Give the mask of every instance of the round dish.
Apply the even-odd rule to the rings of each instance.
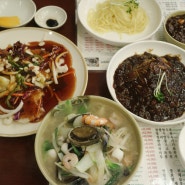
[[[70,40],[63,36],[55,32],[47,30],[40,28],[24,27],[26,28],[18,28],[6,30],[1,32],[0,35],[1,45],[0,43],[0,48],[6,48],[9,44],[11,45],[18,41],[25,43],[36,41],[50,40],[56,42],[57,42],[65,46],[71,54],[73,63],[72,64],[75,70],[76,74],[76,86],[74,91],[73,96],[76,96],[83,95],[87,86],[88,76],[86,64],[82,55],[77,47]],[[0,136],[12,137],[16,137],[21,136],[33,134],[36,132],[38,127],[39,127],[40,123],[31,123],[21,124],[17,123],[9,125],[4,125],[0,120]]]
[[[185,126],[184,126],[181,131],[179,135],[178,142],[178,156],[181,163],[184,169],[185,169],[185,147],[184,143],[185,135]]]
[[[0,0],[0,17],[6,17],[17,16],[19,18],[20,22],[20,24],[14,26],[10,26],[6,25],[0,27],[8,28],[17,27],[23,26],[30,22],[33,18],[35,14],[36,10],[36,6],[34,2],[31,0],[13,0],[15,1],[9,0]],[[12,20],[7,19],[6,21],[8,22]]]
[[[149,22],[147,26],[144,31],[138,34],[129,35],[127,34],[122,34],[120,37],[120,34],[113,32],[102,34],[96,32],[91,29],[87,22],[87,17],[89,10],[93,8],[94,9],[98,3],[104,2],[106,0],[99,0],[95,1],[87,0],[81,0],[78,7],[78,16],[80,21],[83,26],[88,32],[91,35],[98,40],[111,45],[122,46],[127,44],[130,43],[143,40],[150,38],[153,34],[155,34],[160,27],[162,22],[162,12],[158,3],[154,0],[149,1],[145,0],[141,0],[139,1],[139,5],[145,10],[149,18]]]
[[[112,100],[103,97],[95,96],[81,96],[70,99],[65,102],[62,102],[53,109],[44,119],[36,135],[35,144],[35,153],[37,162],[39,167],[41,171],[45,177],[52,185],[65,184],[71,184],[69,181],[65,183],[58,180],[55,162],[61,161],[54,155],[50,155],[51,153],[55,154],[55,153],[50,144],[53,143],[52,145],[55,146],[54,142],[52,142],[52,139],[54,132],[56,137],[65,138],[68,131],[61,135],[60,136],[59,132],[68,128],[69,127],[64,126],[65,128],[63,129],[62,125],[66,123],[66,119],[70,118],[70,131],[73,124],[74,124],[72,120],[75,120],[70,116],[78,115],[77,119],[81,120],[80,116],[86,114],[90,113],[102,118],[103,117],[109,120],[114,124],[114,128],[112,132],[119,130],[119,128],[124,129],[128,129],[127,133],[131,134],[129,138],[124,145],[126,148],[128,145],[131,146],[130,151],[133,149],[137,156],[135,162],[135,164],[130,175],[128,175],[124,181],[117,183],[127,185],[136,172],[141,161],[143,153],[143,145],[140,130],[136,122],[125,110],[125,109]],[[100,154],[103,150],[99,149],[95,150],[100,153],[97,153],[98,157],[93,160],[93,163],[96,164],[96,160],[100,159],[103,166],[104,157]],[[98,139],[97,142],[89,145],[84,145],[84,147],[95,146],[99,145],[102,142]],[[102,178],[100,183],[94,183],[98,185],[103,185]],[[73,144],[79,148],[84,144],[80,145]],[[97,129],[97,127],[91,125],[90,128],[94,128]],[[76,167],[72,169],[76,170],[80,168]],[[84,124],[80,121],[79,120],[78,124]],[[129,142],[131,138],[133,143]],[[81,127],[75,126],[77,129]],[[73,151],[69,151],[73,154],[74,155]],[[50,148],[46,147],[50,145]],[[87,147],[85,151],[88,151]],[[124,161],[124,155],[122,159]],[[85,173],[91,173],[86,171]],[[79,182],[78,184],[83,184]],[[102,127],[98,127],[100,129]],[[125,152],[125,156],[127,155]],[[109,158],[107,155],[107,159]]]
[[[112,58],[110,62],[107,70],[106,77],[108,88],[113,99],[120,104],[121,104],[118,100],[115,93],[115,89],[113,87],[113,80],[115,72],[115,71],[120,63],[125,59],[137,53],[138,54],[142,54],[146,51],[150,52],[150,53],[162,56],[166,54],[176,55],[180,55],[182,63],[185,64],[185,54],[184,50],[172,44],[160,41],[155,41],[149,40],[151,41],[142,41],[128,45],[120,49]],[[138,121],[143,123],[161,126],[174,125],[185,121],[185,114],[184,114],[180,117],[173,120],[166,121],[162,122],[158,122],[145,119],[136,115],[129,111],[129,113],[135,117]]]
[[[52,30],[60,28],[65,23],[67,19],[67,15],[64,9],[61,8],[57,6],[47,6],[38,10],[35,15],[34,19],[38,26],[49,29],[53,29]]]
[[[178,15],[182,15],[185,14],[185,11],[183,10],[179,10],[174,12],[173,12],[168,15],[165,19],[163,24],[164,32],[164,36],[167,42],[174,44],[184,49],[185,49],[185,43],[183,43],[177,40],[169,34],[168,30],[167,32],[166,24],[169,19],[170,18]],[[180,31],[175,31],[178,32]]]

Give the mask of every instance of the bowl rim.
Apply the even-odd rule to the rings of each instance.
[[[136,132],[137,132],[139,147],[139,155],[138,159],[137,164],[134,169],[132,173],[129,177],[124,183],[125,184],[127,184],[132,179],[134,175],[138,170],[141,164],[143,158],[144,152],[144,144],[140,127],[139,126],[139,125],[132,115],[128,113],[126,109],[118,104],[118,103],[112,100],[105,97],[100,96],[96,95],[84,95],[79,97],[86,97],[94,99],[101,100],[101,99],[107,101],[113,105],[119,108],[119,110],[123,111],[127,118],[132,121],[134,127]],[[39,143],[40,133],[43,127],[47,127],[44,124],[45,120],[47,119],[50,114],[52,110],[50,110],[47,115],[46,115],[42,121],[40,126],[37,131],[35,138],[34,146],[34,150],[36,159],[36,161],[40,170],[47,180],[53,185],[59,185],[55,183],[48,174],[45,168],[42,166],[41,161],[39,157],[39,152],[41,151],[37,149],[39,149]],[[75,96],[77,97],[75,97],[69,99],[74,99],[80,96]]]
[[[166,28],[166,23],[169,18],[174,16],[179,15],[185,14],[185,10],[181,9],[182,10],[177,10],[170,13],[165,17],[163,24],[163,28],[165,33],[172,41],[178,43],[176,44],[181,45],[185,47],[185,43],[179,41],[172,37],[169,33]]]
[[[184,169],[185,169],[185,157],[184,148],[185,150],[184,144],[185,130],[185,125],[184,125],[181,130],[179,134],[178,139],[177,149],[178,155],[180,162]]]
[[[55,29],[59,28],[64,25],[67,20],[68,16],[67,17],[67,12],[61,7],[53,5],[47,5],[49,6],[44,6],[37,10],[34,16],[34,19],[37,25],[43,28],[51,29]],[[50,8],[53,9],[60,10],[58,11],[62,12],[64,20],[56,26],[52,27],[46,26],[48,25],[43,25],[38,21],[38,17],[37,16],[44,11],[50,9]]]
[[[22,26],[26,25],[28,23],[34,18],[37,8],[35,2],[32,0],[29,1],[32,3],[33,7],[33,13],[31,17],[29,18],[31,19],[29,19],[20,25]]]

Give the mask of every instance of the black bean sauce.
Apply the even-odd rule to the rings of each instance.
[[[185,14],[181,14],[183,15],[179,15],[171,17],[167,20],[166,25],[166,29],[169,34],[175,39],[180,42],[185,43]]]
[[[46,22],[47,26],[52,27],[58,26],[58,21],[54,19],[48,19]]]
[[[113,85],[117,98],[120,102],[123,105],[129,110],[135,114],[146,119],[154,121],[164,121],[173,119],[181,116],[185,111],[185,67],[180,61],[179,56],[174,56],[166,55],[160,57],[150,53],[145,52],[144,54],[140,55],[136,54],[124,60],[118,67],[115,72],[114,77],[114,81]],[[154,95],[154,91],[157,86],[159,78],[165,71],[165,73],[160,90],[164,96],[164,101],[159,101]]]

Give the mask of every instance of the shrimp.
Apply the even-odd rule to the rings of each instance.
[[[109,121],[105,118],[99,118],[98,116],[92,115],[84,115],[82,118],[82,122],[88,125],[97,126],[102,126],[107,125],[105,124]]]
[[[73,153],[68,153],[65,155],[64,156],[62,160],[62,162],[65,168],[69,170],[75,167],[75,166],[78,162],[79,161],[77,155]]]

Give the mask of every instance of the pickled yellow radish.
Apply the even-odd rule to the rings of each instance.
[[[2,16],[4,17],[0,17],[0,26],[3,27],[14,27],[20,25],[20,20],[18,16]]]

